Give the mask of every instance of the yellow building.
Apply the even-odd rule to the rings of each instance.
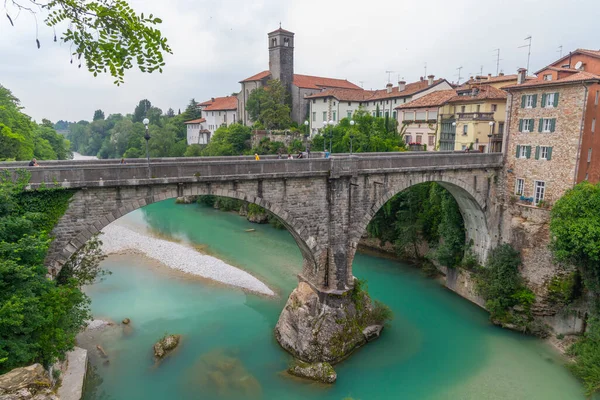
[[[502,135],[505,123],[507,95],[504,91],[483,82],[479,83],[468,83],[456,89],[457,95],[445,103],[440,109],[441,130],[439,147],[440,151],[462,150],[471,149],[486,152],[496,152],[501,151]]]

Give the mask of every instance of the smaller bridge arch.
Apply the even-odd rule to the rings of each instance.
[[[489,206],[486,198],[476,191],[474,186],[457,177],[449,176],[443,172],[427,173],[408,174],[400,179],[395,179],[388,185],[383,193],[374,200],[372,206],[368,208],[363,217],[357,224],[351,235],[351,241],[356,248],[368,225],[381,208],[396,195],[409,188],[422,183],[435,182],[450,192],[456,201],[464,221],[466,240],[466,244],[472,243],[472,248],[480,263],[486,262],[488,252],[494,243],[493,229],[490,225],[492,219],[489,214]]]

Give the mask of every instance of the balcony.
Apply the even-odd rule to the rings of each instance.
[[[493,142],[502,142],[503,138],[503,135],[501,134],[493,134],[491,140]]]
[[[494,112],[475,112],[471,113],[458,113],[458,120],[467,121],[493,121]]]

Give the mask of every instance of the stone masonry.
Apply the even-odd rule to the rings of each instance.
[[[47,265],[55,275],[72,254],[109,223],[130,212],[151,203],[181,196],[210,194],[245,200],[265,208],[280,218],[297,242],[304,258],[301,278],[321,293],[342,293],[353,286],[352,261],[359,241],[369,222],[381,206],[397,193],[413,185],[435,181],[447,188],[456,198],[464,218],[468,241],[482,262],[490,248],[499,242],[500,206],[498,202],[497,177],[501,167],[501,154],[438,153],[434,154],[389,153],[338,157],[327,159],[254,161],[243,157],[234,159],[215,158],[153,159],[150,168],[140,161],[125,165],[115,165],[114,161],[76,162],[57,162],[41,168],[29,168],[32,175],[30,188],[35,189],[43,182],[76,190],[67,211],[53,231],[55,238],[48,253]],[[1,169],[13,164],[0,164]]]

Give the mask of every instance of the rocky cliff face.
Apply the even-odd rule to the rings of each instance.
[[[0,376],[0,400],[60,400],[52,391],[52,382],[45,369],[39,364],[34,364],[30,366],[15,369],[5,374]]]
[[[301,282],[291,294],[275,328],[275,336],[282,347],[297,358],[308,363],[323,362],[334,364],[341,361],[347,357],[357,348],[366,343],[366,339],[363,330],[371,325],[383,325],[383,321],[377,321],[377,317],[373,313],[373,306],[367,293],[351,291],[339,296],[333,295],[325,295],[319,296],[307,283]]]

